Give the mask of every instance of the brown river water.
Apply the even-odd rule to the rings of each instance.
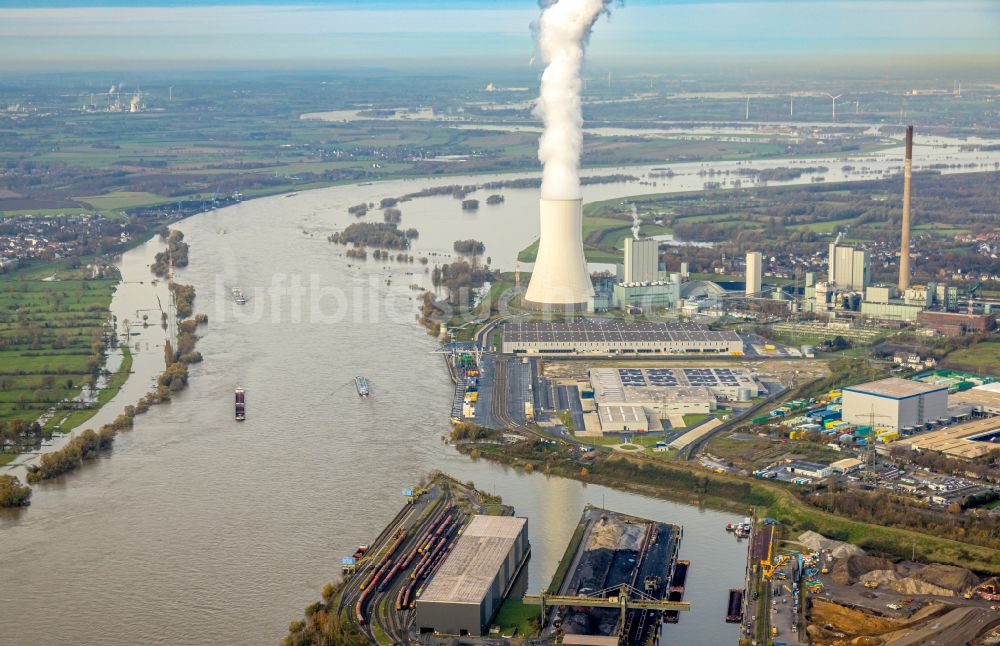
[[[470,460],[444,444],[453,390],[435,342],[414,321],[417,293],[408,286],[428,283],[422,265],[350,260],[325,237],[353,221],[346,207],[435,185],[475,182],[483,178],[445,178],[338,187],[250,201],[192,217],[179,224],[191,245],[191,264],[176,279],[197,286],[196,311],[210,315],[198,346],[206,361],[192,367],[190,389],[137,419],[134,430],[120,435],[112,453],[59,480],[38,485],[30,508],[0,513],[0,644],[274,644],[339,569],[340,558],[374,537],[404,503],[400,491],[436,468],[496,493],[530,519],[529,591],[539,591],[554,571],[584,505],[589,503],[684,526],[681,556],[692,561],[686,596],[694,609],[664,631],[663,643],[735,644],[737,629],[723,622],[728,588],[742,583],[746,549],[722,528],[736,516]],[[447,261],[453,240],[474,237],[485,241],[496,266],[512,268],[514,254],[537,235],[537,190],[505,190],[506,202],[468,215],[451,196],[402,203],[403,225],[421,230],[413,253]],[[167,302],[164,284],[152,285],[147,265],[161,245],[156,239],[125,254],[120,261],[124,281],[112,305],[117,317],[135,319]],[[162,365],[163,330],[153,325],[133,337],[134,373],[120,394],[87,425],[97,427],[148,391]],[[632,183],[584,187],[587,201],[653,191],[699,189],[703,179],[693,174],[655,188]],[[247,422],[233,421],[233,388],[247,388]],[[351,382],[356,373],[370,378],[374,396],[361,401]],[[240,309],[230,298],[232,286],[240,286],[250,301]],[[4,471],[23,475],[23,466]],[[367,219],[382,219],[377,208]],[[638,175],[649,169],[624,169]]]

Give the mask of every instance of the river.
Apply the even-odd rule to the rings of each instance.
[[[349,259],[325,237],[353,221],[346,207],[435,185],[483,181],[482,176],[351,185],[255,200],[191,217],[178,225],[191,245],[191,266],[177,271],[177,280],[197,286],[196,310],[211,317],[198,347],[207,360],[191,367],[191,388],[137,419],[134,430],[120,434],[112,453],[61,479],[36,486],[32,507],[0,513],[0,549],[5,583],[0,589],[0,642],[14,644],[274,644],[338,570],[340,558],[374,537],[404,502],[399,492],[435,468],[499,494],[529,520],[532,549],[528,588],[537,592],[550,578],[584,504],[590,503],[685,526],[681,554],[692,561],[687,597],[694,609],[665,631],[665,643],[735,643],[736,628],[723,622],[727,589],[741,582],[746,549],[722,529],[735,516],[471,461],[443,443],[453,392],[435,342],[414,322],[416,285],[427,284],[426,266]],[[484,239],[495,266],[512,267],[514,254],[537,235],[536,190],[505,190],[505,203],[466,214],[451,196],[403,202],[403,226],[420,229],[413,255],[446,259],[456,238]],[[151,285],[148,265],[161,243],[155,240],[126,253],[119,262],[124,280],[111,305],[120,321],[157,308],[166,296],[163,282]],[[163,330],[153,324],[133,337],[134,373],[117,397],[87,425],[96,427],[147,392],[162,366]],[[585,186],[586,200],[609,199],[654,189],[633,183]],[[656,191],[700,188],[699,164],[690,167]],[[233,387],[247,388],[247,422],[233,421]],[[359,372],[371,378],[374,396],[360,401],[350,381]],[[240,286],[250,299],[242,308],[231,302],[230,288]],[[814,160],[835,169],[843,162]],[[621,171],[645,175],[649,167]]]

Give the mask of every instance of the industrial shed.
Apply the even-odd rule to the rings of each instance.
[[[869,425],[890,430],[916,429],[930,423],[935,423],[948,417],[948,386],[933,385],[908,379],[890,378],[843,389],[842,420],[857,425]]]
[[[704,326],[690,323],[624,322],[613,320],[590,319],[564,322],[506,322],[503,327],[502,352],[508,354],[582,355],[663,355],[742,354],[744,347],[743,339],[734,331],[713,331]]]
[[[416,619],[418,629],[422,632],[432,631],[440,634],[481,636],[500,606],[512,583],[526,560],[530,549],[528,539],[527,518],[479,515],[474,517],[457,542],[454,548],[416,602]]]

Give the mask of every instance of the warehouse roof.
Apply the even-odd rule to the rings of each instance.
[[[464,603],[480,603],[487,593],[497,573],[508,556],[512,546],[527,523],[527,519],[518,517],[477,515],[464,530],[453,549],[420,597],[421,601]]]
[[[951,394],[950,399],[951,401],[969,404],[981,409],[996,410],[1000,410],[1000,384],[994,383]]]
[[[590,378],[598,404],[638,403],[651,404],[689,403],[704,401],[714,402],[716,398],[713,389],[749,388],[753,397],[759,393],[759,385],[752,373],[747,369],[720,367],[637,368],[627,367],[623,368],[591,368]]]
[[[740,341],[739,335],[732,331],[712,331],[701,325],[684,323],[628,322],[592,319],[566,322],[509,322],[504,324],[503,337],[505,342],[546,343],[558,342],[567,343],[615,343],[663,341]]]
[[[937,451],[953,457],[968,459],[979,457],[999,448],[1000,445],[987,441],[979,441],[978,438],[1000,431],[1000,417],[990,417],[952,426],[939,430],[912,436],[899,441],[900,445],[909,445],[912,449]]]
[[[646,429],[649,422],[644,410],[643,406],[627,405],[612,405],[608,406],[600,406],[599,413],[602,424],[621,424],[632,425],[637,429]]]
[[[873,395],[895,399],[903,399],[932,392],[947,391],[949,387],[941,385],[934,385],[911,380],[896,378],[890,378],[858,385],[843,389],[843,391]]]

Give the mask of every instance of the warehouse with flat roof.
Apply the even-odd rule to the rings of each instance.
[[[590,319],[562,322],[508,322],[503,325],[502,352],[510,354],[578,355],[629,355],[648,356],[665,355],[740,354],[744,348],[743,339],[734,331],[711,331],[705,326],[693,324],[645,322],[633,321],[625,322],[608,319]]]
[[[416,623],[419,631],[455,635],[481,636],[503,601],[529,553],[527,518],[518,517],[477,515],[463,531],[455,546],[416,602]]]
[[[605,409],[615,409],[623,407],[642,407],[648,416],[662,418],[678,415],[708,414],[717,408],[717,401],[749,401],[760,394],[761,386],[752,371],[737,367],[693,367],[655,368],[623,367],[619,368],[592,368],[589,373],[594,399],[601,413],[602,432],[617,432],[617,422],[612,413],[605,414]]]
[[[889,378],[842,389],[842,419],[850,424],[868,425],[889,430],[915,430],[948,419],[948,386],[929,384],[917,381],[897,378]]]
[[[899,445],[908,447],[915,451],[930,451],[965,460],[970,460],[984,456],[1000,448],[1000,417],[991,417],[972,421],[938,430],[913,436],[899,441]]]

